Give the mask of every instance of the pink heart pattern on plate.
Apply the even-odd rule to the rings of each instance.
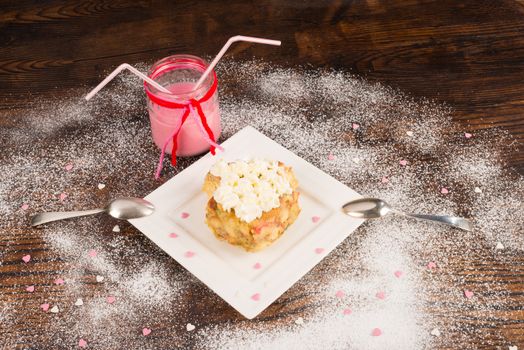
[[[374,336],[378,336],[382,335],[382,330],[379,328],[374,328],[372,331],[371,335]]]

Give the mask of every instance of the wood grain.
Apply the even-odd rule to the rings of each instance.
[[[283,44],[277,54],[273,48],[236,44],[227,54],[243,60],[255,56],[286,66],[303,65],[338,68],[405,91],[416,97],[434,99],[452,107],[454,120],[466,131],[502,127],[517,140],[506,158],[510,165],[524,175],[524,3],[520,1],[467,0],[343,1],[231,1],[226,4],[219,1],[136,1],[114,0],[72,1],[46,0],[0,1],[0,110],[11,111],[12,119],[0,121],[0,127],[11,125],[29,108],[27,101],[33,98],[56,95],[67,89],[94,86],[104,74],[121,63],[150,62],[173,53],[190,53],[202,56],[213,55],[230,36],[237,34],[260,36],[282,40]],[[524,346],[524,258],[511,261],[480,254],[466,259],[457,256],[444,272],[458,281],[463,277],[468,284],[487,283],[496,288],[502,285],[511,291],[503,307],[492,309],[488,316],[447,303],[440,294],[430,296],[437,304],[429,311],[445,325],[468,324],[483,330],[471,339],[460,339],[460,329],[454,329],[460,348],[492,349],[494,345],[507,348],[507,340],[500,338],[500,333],[514,344]],[[20,257],[29,253],[38,261],[36,273],[52,277],[63,267],[61,262],[51,261],[40,237],[33,232],[14,228],[11,235],[0,237],[0,244],[5,258],[0,270],[0,294],[8,298],[31,298],[30,294],[19,295],[15,287],[29,282]],[[199,296],[204,301],[190,309],[193,321],[203,325],[228,321],[240,323],[247,322],[224,303],[217,303],[214,297]],[[288,292],[261,315],[259,320],[278,322],[315,307],[305,297]],[[9,331],[30,332],[40,320],[27,320],[27,328]],[[207,305],[217,305],[218,310],[211,319],[204,313]],[[192,344],[179,344],[185,349]]]

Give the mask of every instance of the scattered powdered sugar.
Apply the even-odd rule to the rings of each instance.
[[[171,285],[167,282],[168,280],[167,272],[164,270],[159,270],[158,266],[149,263],[128,278],[123,284],[128,296],[133,300],[142,305],[145,305],[149,307],[163,307],[165,303],[167,303],[175,297],[174,291],[180,290],[180,287],[175,285]]]
[[[509,286],[493,276],[490,266],[478,267],[486,261],[503,262],[521,258],[524,250],[523,178],[506,167],[502,160],[508,135],[501,131],[478,131],[469,139],[451,119],[451,109],[428,101],[416,101],[393,89],[338,71],[281,68],[261,61],[222,61],[218,71],[223,132],[222,141],[249,124],[363,195],[383,198],[400,210],[472,217],[477,230],[468,233],[394,215],[364,224],[256,320],[232,323],[237,317],[228,306],[130,225],[102,216],[59,222],[42,229],[27,228],[28,216],[40,211],[55,211],[99,207],[115,196],[144,196],[161,184],[152,177],[159,153],[151,141],[142,83],[128,73],[122,75],[88,103],[81,99],[88,89],[72,91],[68,97],[33,100],[30,111],[2,111],[2,120],[18,120],[0,129],[0,142],[5,146],[1,156],[0,221],[0,270],[5,268],[3,261],[14,261],[21,242],[29,238],[48,252],[34,256],[26,271],[35,272],[42,255],[54,266],[47,271],[60,271],[59,276],[37,273],[29,275],[24,286],[8,286],[0,294],[0,344],[8,349],[19,345],[31,348],[75,347],[82,338],[93,348],[303,349],[412,349],[454,347],[482,343],[489,348],[512,342],[498,329],[513,320],[495,311],[508,308]],[[166,164],[163,180],[169,179],[198,158],[180,158],[176,170]],[[24,324],[27,317],[46,325],[32,330]],[[38,306],[44,303],[60,308],[57,314],[45,312]],[[9,294],[33,284],[37,286],[34,293]],[[473,298],[464,298],[464,290],[473,290]],[[59,277],[66,282],[59,286],[52,282]],[[474,277],[463,270],[471,265]],[[436,327],[440,332],[438,337],[430,335]],[[435,262],[436,268],[428,269],[428,262]],[[505,249],[495,250],[498,241]],[[112,232],[117,223],[121,232]],[[481,320],[481,326],[468,320]],[[83,305],[74,305],[79,297]],[[145,71],[147,64],[138,64]]]
[[[271,98],[287,99],[306,98],[309,96],[309,92],[305,85],[302,82],[302,76],[297,72],[276,68],[275,70],[259,77],[257,83],[260,88],[260,92]],[[278,90],[274,89],[276,85],[280,88]]]

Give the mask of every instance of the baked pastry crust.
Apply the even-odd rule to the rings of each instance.
[[[252,252],[260,251],[277,240],[296,219],[301,211],[298,203],[299,193],[297,190],[298,182],[293,173],[292,169],[279,162],[279,166],[285,170],[284,175],[289,182],[293,193],[281,195],[279,198],[280,205],[278,207],[263,213],[261,217],[248,222],[243,221],[235,214],[234,209],[227,211],[213,198],[213,194],[220,184],[220,177],[215,176],[210,173],[207,174],[203,186],[203,190],[208,195],[209,199],[206,208],[206,223],[217,238],[226,241],[231,244],[242,247],[247,251]]]

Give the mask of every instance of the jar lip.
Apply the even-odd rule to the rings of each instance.
[[[193,55],[185,54],[177,54],[168,56],[154,63],[148,71],[148,77],[154,80],[163,74],[177,68],[173,67],[169,67],[167,66],[179,64],[188,66],[186,68],[197,70],[203,73],[208,66],[208,62],[201,58]],[[193,96],[202,96],[214,85],[216,78],[216,74],[214,68],[200,86],[195,90],[187,93],[175,94],[169,94],[158,90],[146,82],[144,82],[144,86],[148,93],[158,98],[167,102],[183,102],[195,97]]]

